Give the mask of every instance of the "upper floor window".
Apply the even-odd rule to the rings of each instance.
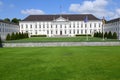
[[[90,27],[91,29],[92,25],[90,22]]]
[[[37,25],[35,25],[35,28],[37,28]]]

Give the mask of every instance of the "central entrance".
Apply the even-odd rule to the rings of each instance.
[[[60,35],[62,35],[62,31],[60,31]]]

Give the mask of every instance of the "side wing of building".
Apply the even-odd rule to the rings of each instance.
[[[19,25],[11,24],[12,23],[7,23],[1,20],[0,21],[0,35],[3,40],[5,40],[7,35],[7,34],[11,34],[13,32],[19,32]]]
[[[105,32],[109,33],[111,30],[112,33],[116,32],[117,34],[118,39],[120,40],[120,18],[116,18],[118,19],[113,19],[109,21],[107,21],[104,27],[104,32]]]

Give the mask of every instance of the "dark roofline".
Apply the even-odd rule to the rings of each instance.
[[[77,21],[75,20],[83,21],[86,16],[88,16],[88,20],[102,20],[97,18],[93,15],[91,14],[46,14],[44,15],[30,15],[23,20],[21,21],[53,21],[55,19],[59,18],[61,16],[66,19],[69,19],[71,21]]]
[[[106,24],[116,22],[120,21],[120,18],[116,18],[111,20],[110,20],[106,22]]]

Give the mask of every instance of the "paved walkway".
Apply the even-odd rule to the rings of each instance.
[[[42,42],[40,43],[3,43],[3,47],[51,47],[54,46],[52,47],[59,46],[120,46],[120,42]]]

